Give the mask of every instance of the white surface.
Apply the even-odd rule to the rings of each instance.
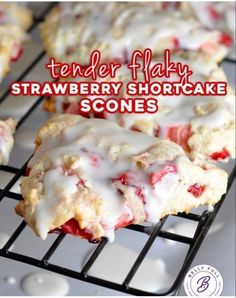
[[[214,233],[208,235],[202,245],[192,265],[207,264],[211,265],[217,268],[223,276],[224,282],[224,286],[223,295],[234,295],[235,291],[235,195],[232,188],[230,193],[224,203],[216,219],[215,225],[223,224],[222,228]],[[95,249],[96,245],[87,242],[83,240],[67,236],[50,260],[51,263],[79,271],[82,267],[89,254]],[[0,295],[25,295],[21,288],[22,279],[27,275],[32,272],[38,271],[45,272],[32,266],[5,259],[0,257]],[[186,245],[176,243],[170,246],[164,239],[158,238],[149,252],[148,257],[154,260],[162,259],[166,266],[166,271],[170,277],[170,286],[178,272],[188,248]],[[13,248],[13,251],[37,258],[41,259],[56,237],[56,235],[50,235],[47,240],[43,241],[36,237],[31,230],[27,227],[17,240]],[[16,201],[5,198],[0,204],[0,228],[1,232],[10,235],[21,221],[21,219],[15,215],[14,208]],[[33,59],[32,54],[36,55],[40,52],[41,46],[38,40],[38,33],[33,33],[34,39],[30,47],[28,45],[21,60],[14,66],[10,76],[4,81],[1,87],[0,93],[3,93],[7,85],[12,80],[18,76],[23,68],[30,64],[31,60]],[[121,293],[70,278],[66,278],[70,286],[69,295],[123,295]],[[128,248],[135,252],[140,252],[149,236],[143,234],[123,229],[116,232],[116,239],[115,243]],[[20,142],[16,142],[10,162],[11,166],[21,166],[32,153],[32,143],[29,147]],[[48,114],[42,111],[42,107],[39,107],[17,133],[16,138],[20,138],[19,135],[25,131],[32,130],[36,131],[39,126],[47,119]],[[39,66],[37,66],[27,79],[34,80],[47,79],[46,74],[42,75],[43,65],[46,61],[46,57]],[[125,258],[121,255],[114,254],[114,258],[109,258],[109,265],[110,270],[116,270],[114,260],[125,266]],[[229,63],[223,63],[228,75],[228,78],[231,82],[235,82],[235,73],[233,65]],[[12,112],[15,114],[22,109],[23,110],[21,98],[15,98],[14,105],[14,110],[8,109],[7,114]],[[182,220],[172,217],[167,220],[166,229],[173,227],[174,222],[181,222]],[[5,280],[9,276],[15,278],[16,284],[9,283]],[[0,171],[0,184],[6,184],[10,177],[3,179]],[[145,271],[145,278],[152,277],[152,272]],[[231,161],[227,168],[232,168],[233,162]],[[0,105],[0,114],[4,112]],[[185,295],[182,289],[180,294]],[[33,104],[34,100],[28,100]],[[32,137],[28,140],[32,142]],[[134,263],[135,258],[131,259]]]

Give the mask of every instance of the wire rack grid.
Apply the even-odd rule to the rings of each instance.
[[[103,239],[97,244],[94,251],[80,272],[50,262],[50,259],[59,247],[66,235],[60,234],[48,249],[46,253],[40,258],[33,258],[20,253],[10,251],[10,249],[26,227],[26,223],[22,221],[12,234],[10,238],[0,250],[0,256],[6,258],[32,265],[44,269],[83,281],[102,286],[107,288],[134,295],[143,295],[156,296],[173,295],[177,293],[180,286],[209,229],[211,226],[233,183],[236,172],[235,166],[229,177],[227,191],[226,193],[214,208],[212,212],[206,210],[201,214],[190,213],[186,214],[182,213],[174,215],[185,220],[191,220],[197,222],[197,227],[193,237],[188,237],[173,233],[164,230],[163,226],[167,219],[167,217],[163,219],[151,229],[147,240],[126,276],[124,276],[123,283],[119,284],[111,281],[98,278],[89,274],[89,271],[107,244],[107,239]],[[154,242],[157,238],[163,238],[178,242],[187,245],[188,249],[178,273],[171,287],[163,292],[159,293],[152,293],[131,287],[130,284],[143,261],[145,257],[148,253]],[[0,201],[5,198],[16,200],[22,200],[21,194],[11,191],[15,183],[24,175],[29,158],[25,161],[21,167],[4,166],[0,166],[1,171],[13,174],[12,178],[4,188],[0,190]],[[39,97],[23,116],[19,119],[16,130],[20,128],[22,124],[28,120],[30,116],[42,102],[45,97]],[[30,65],[22,72],[16,81],[22,81],[42,59],[45,54],[44,50],[38,54]],[[37,27],[54,4],[50,4],[42,13],[41,15],[34,18],[34,22],[29,31],[30,32]],[[140,233],[146,233],[146,227],[143,225],[131,225],[125,228]],[[9,87],[0,98],[0,104],[7,100],[10,92]],[[235,63],[231,58],[228,62]]]

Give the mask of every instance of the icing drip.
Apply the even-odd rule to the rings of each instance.
[[[36,211],[36,226],[41,237],[45,239],[58,208],[66,201],[70,202],[78,199],[79,190],[78,185],[82,179],[84,185],[94,191],[98,197],[102,199],[102,203],[104,211],[104,215],[101,220],[106,232],[106,236],[112,240],[114,229],[119,226],[123,215],[126,214],[125,218],[128,222],[133,219],[133,215],[124,198],[117,190],[120,174],[135,170],[136,176],[131,178],[128,182],[127,189],[131,192],[136,191],[137,195],[142,196],[138,189],[143,189],[143,195],[145,198],[145,203],[144,207],[147,214],[147,220],[156,223],[159,219],[170,194],[178,182],[178,171],[170,173],[166,172],[160,182],[154,185],[149,183],[149,179],[150,173],[157,173],[165,167],[166,163],[162,162],[147,170],[139,170],[131,159],[132,156],[141,153],[155,143],[159,144],[159,140],[147,135],[123,130],[113,122],[94,119],[87,120],[83,119],[78,125],[66,128],[62,134],[55,138],[44,142],[37,150],[29,165],[30,168],[42,158],[45,157],[49,159],[53,169],[47,171],[43,176],[44,193],[37,206]],[[78,157],[75,167],[79,166],[80,172],[80,178],[78,175],[63,173],[63,164],[62,159],[65,155]],[[94,219],[95,223],[98,219],[95,215]],[[112,183],[117,186],[112,188]]]
[[[122,58],[124,50],[128,50],[129,53],[138,48],[142,48],[142,40],[145,40],[145,47],[150,48],[159,48],[163,41],[173,50],[176,46],[175,39],[181,49],[199,50],[204,44],[209,42],[216,45],[218,40],[219,32],[215,31],[210,32],[203,27],[195,20],[191,18],[184,19],[180,12],[175,12],[169,13],[156,11],[150,7],[139,6],[133,7],[128,6],[115,16],[111,17],[110,8],[103,5],[96,5],[96,8],[91,4],[85,7],[80,4],[75,4],[67,3],[61,6],[60,24],[55,41],[55,49],[59,55],[65,55],[68,49],[72,49],[71,55],[76,54],[76,45],[89,45],[94,38],[91,50],[95,50],[96,46],[103,44],[102,48],[106,50],[109,48],[112,57],[118,58]],[[86,26],[83,26],[84,17],[86,20]],[[76,28],[75,24],[79,24],[80,29]]]

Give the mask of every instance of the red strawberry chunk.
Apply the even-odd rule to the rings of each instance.
[[[210,155],[211,159],[216,160],[214,161],[223,160],[229,157],[229,155],[230,155],[228,151],[224,148],[222,151],[213,153]]]
[[[25,176],[29,176],[30,172],[31,169],[28,167],[26,167],[25,174]]]
[[[96,166],[97,166],[98,162],[99,161],[97,156],[95,156],[97,155],[92,153],[88,156],[90,157],[90,161],[91,165]]]
[[[173,37],[172,40],[173,45],[174,49],[174,50],[178,50],[179,48],[179,41],[177,37]]]
[[[140,198],[143,203],[145,203],[145,194],[143,188],[138,187],[135,192],[136,195]]]
[[[167,137],[172,141],[180,145],[185,151],[189,152],[190,150],[189,146],[188,145],[188,140],[190,136],[191,130],[191,125],[187,124],[188,125],[182,125],[169,127],[167,133]]]
[[[5,15],[3,11],[0,11],[0,19],[4,17]]]
[[[170,173],[177,173],[177,169],[176,165],[172,164],[164,166],[165,167],[160,170],[156,172],[150,174],[149,177],[149,183],[153,186],[158,183],[163,179],[163,177]]]
[[[230,48],[231,47],[233,43],[233,39],[232,39],[231,35],[224,32],[223,31],[220,35],[219,39],[219,43],[225,45],[225,46]]]
[[[201,195],[205,188],[205,186],[197,184],[196,182],[195,184],[194,184],[190,186],[189,187],[187,191],[191,193],[193,193],[191,194],[195,197],[199,197]]]
[[[134,124],[130,129],[133,131],[140,132],[141,132]]]
[[[72,218],[61,226],[60,228],[52,230],[51,232],[61,232],[64,234],[70,234],[74,236],[79,236],[82,238],[86,239],[90,241],[93,239],[92,234],[89,233],[84,230],[86,229],[81,229],[79,226],[78,222],[74,219]]]
[[[124,185],[128,185],[129,178],[129,174],[127,171],[126,173],[122,173],[118,178],[114,178],[113,177],[112,182],[119,181]]]
[[[15,62],[19,59],[23,52],[23,48],[18,44],[14,44],[12,51],[11,61],[14,62]]]
[[[221,19],[222,17],[220,13],[211,5],[209,5],[206,7],[209,15],[211,19],[215,20],[216,21]]]
[[[133,223],[134,222],[134,218],[131,218],[130,220],[130,214],[126,213],[125,213],[123,214],[122,214],[118,220],[117,225],[116,223],[115,229],[121,228],[129,225]]]
[[[140,186],[140,181],[139,177],[136,176],[134,172],[128,171],[130,172],[125,172],[121,174],[118,178],[114,178],[113,177],[112,182],[120,181],[121,183],[121,184],[129,186],[136,188],[135,190],[135,194],[140,198],[143,203],[145,202],[145,193],[143,188],[141,187]],[[118,189],[118,191],[122,196],[123,194],[123,192],[122,191]]]

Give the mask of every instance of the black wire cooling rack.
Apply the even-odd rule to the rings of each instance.
[[[201,214],[188,213],[190,214],[181,213],[174,215],[185,220],[191,220],[197,222],[197,227],[192,238],[165,231],[163,227],[168,217],[161,220],[157,225],[152,228],[147,240],[129,271],[127,275],[123,277],[123,283],[119,284],[111,281],[98,278],[88,274],[90,269],[101,253],[107,243],[107,239],[102,239],[84,266],[81,271],[76,271],[66,267],[50,263],[50,259],[59,247],[66,235],[60,234],[42,257],[43,258],[33,258],[20,253],[9,251],[26,226],[26,222],[22,221],[12,234],[10,238],[0,250],[0,256],[6,258],[28,264],[76,279],[105,287],[111,289],[134,295],[153,295],[157,296],[172,295],[176,294],[186,274],[204,239],[228,193],[233,183],[236,172],[235,166],[229,177],[227,191],[220,201],[215,206],[212,212],[206,210]],[[158,237],[167,239],[187,245],[188,249],[178,273],[171,287],[164,292],[158,293],[152,293],[144,291],[131,287],[130,284],[134,277],[142,262],[152,246],[154,242]],[[22,200],[21,195],[10,190],[14,184],[24,175],[29,158],[28,160],[24,162],[23,166],[18,168],[10,166],[0,166],[0,170],[7,173],[13,174],[13,177],[4,189],[0,189],[0,203],[3,198],[7,198],[15,200]],[[16,130],[22,125],[42,102],[45,97],[39,97],[24,115],[19,119]],[[22,81],[41,60],[46,53],[43,50],[23,72],[16,81]],[[53,6],[51,3],[40,16],[34,18],[34,22],[29,31],[30,32],[37,27],[39,23]],[[142,225],[130,225],[126,229],[142,233],[146,233],[146,227]],[[10,92],[9,88],[0,98],[0,104],[7,99]],[[230,59],[227,62],[236,63]]]

